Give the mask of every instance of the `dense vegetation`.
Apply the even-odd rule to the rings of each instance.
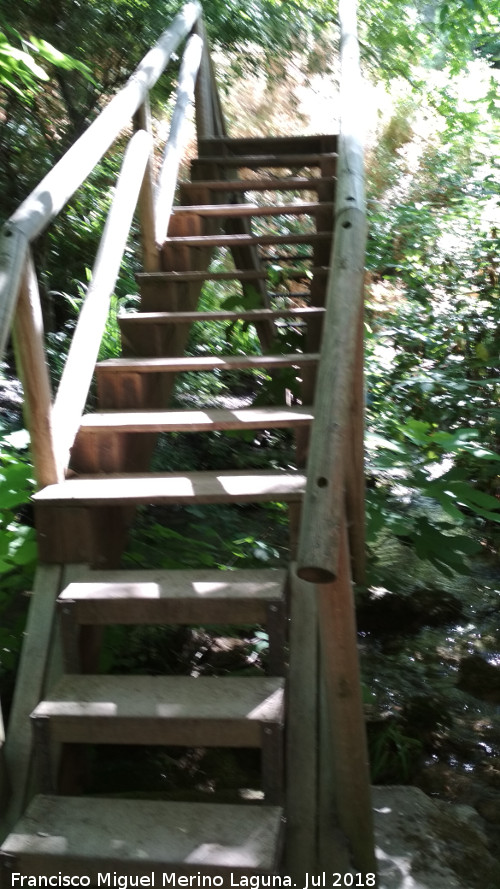
[[[367,626],[371,591],[415,593],[401,576],[401,566],[409,558],[435,570],[431,585],[438,601],[446,603],[445,580],[470,573],[470,558],[498,558],[500,505],[499,259],[498,111],[499,3],[478,0],[401,4],[393,0],[360,3],[362,51],[368,83],[385,82],[388,97],[375,123],[368,160],[369,213],[367,335],[367,455],[370,585],[360,596]],[[138,0],[96,0],[86,4],[21,0],[0,18],[0,117],[0,182],[7,216],[95,115],[107,95],[117,89],[179,5],[175,2],[157,3]],[[318,72],[335,79],[336,27],[331,4],[318,0],[213,1],[204,3],[211,39],[221,57],[229,120],[235,128],[255,127],[255,121],[238,121],[230,98],[257,83],[257,70],[270,74],[260,106],[249,102],[263,131],[284,127],[271,116],[278,100],[286,98],[289,132],[296,132],[294,90],[316,80]],[[120,159],[118,145],[37,245],[49,359],[54,378],[58,377],[85,288]],[[23,621],[22,592],[30,588],[36,549],[27,501],[34,485],[25,435],[12,403],[3,422],[0,486],[0,611],[9,616],[0,636],[1,668],[7,674],[15,664]],[[192,551],[190,535],[205,543],[196,553],[202,565],[228,565],[278,562],[285,533],[285,511],[275,507],[268,523],[278,534],[236,527],[229,537],[226,522],[191,511],[187,524],[165,528],[147,516],[128,556],[131,562],[149,560],[151,539],[160,534],[176,553],[164,565],[173,568]],[[404,741],[399,725],[392,723],[374,753],[383,777],[386,751],[397,748],[403,765],[420,739]],[[114,306],[129,305],[137,259],[131,247],[117,288]],[[280,437],[259,443],[254,459],[286,464],[289,444]],[[238,461],[231,439],[218,437],[198,459]],[[167,76],[155,92],[154,109],[158,120],[168,111],[172,80]],[[228,331],[222,348],[237,349],[252,333],[243,326]],[[230,305],[231,293],[205,289],[205,306]],[[111,317],[103,347],[110,355],[119,347],[116,324]],[[176,459],[189,461],[196,449],[180,439]],[[194,336],[191,348],[204,349],[214,331]],[[254,387],[254,396],[271,382],[263,378]],[[14,372],[10,354],[4,372],[9,380]]]

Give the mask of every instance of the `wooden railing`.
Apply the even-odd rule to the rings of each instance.
[[[319,843],[322,848],[322,824],[330,824],[333,809],[336,822],[348,840],[356,867],[365,873],[375,870],[369,764],[364,720],[351,571],[356,581],[365,581],[363,433],[363,298],[366,221],[364,170],[363,108],[355,0],[339,0],[341,47],[340,119],[334,235],[327,290],[323,338],[316,387],[314,417],[307,468],[307,486],[304,500],[298,551],[297,576],[310,584],[310,594],[316,601],[319,642],[320,684],[324,685],[319,717],[326,733],[326,740],[320,736],[320,759],[327,764],[331,790],[319,795]]]
[[[218,109],[199,3],[186,4],[144,58],[126,84],[8,220],[0,233],[0,356],[4,350],[11,326],[18,370],[24,389],[27,423],[31,437],[32,454],[37,481],[40,488],[63,479],[84,408],[109,310],[109,301],[115,285],[135,210],[138,205],[144,268],[147,272],[160,269],[159,248],[166,234],[185,137],[185,121],[193,98],[199,68],[196,111],[199,138],[216,127]],[[45,356],[44,334],[37,279],[30,246],[86,179],[117,137],[133,122],[134,130],[125,153],[112,204],[103,232],[86,296],[73,337],[57,393],[53,400]],[[153,142],[149,120],[149,93],[180,43],[195,29],[184,50],[174,112],[157,185],[154,181],[152,157]]]

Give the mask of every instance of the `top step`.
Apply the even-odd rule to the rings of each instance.
[[[280,136],[268,137],[248,137],[232,138],[228,137],[199,140],[199,149],[200,155],[210,155],[215,153],[213,148],[233,154],[244,154],[273,153],[284,152],[288,154],[299,153],[312,153],[333,152],[337,151],[338,138],[336,134],[326,135]]]

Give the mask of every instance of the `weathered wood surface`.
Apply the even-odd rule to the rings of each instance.
[[[285,178],[267,177],[257,177],[253,178],[224,180],[214,179],[203,179],[203,186],[210,191],[235,192],[262,191],[295,191],[299,190],[316,191],[322,186],[331,186],[333,191],[333,185],[332,180],[318,177],[306,177],[290,176]],[[183,187],[187,193],[197,187],[199,183],[184,183]]]
[[[157,800],[56,797],[37,796],[17,829],[6,842],[4,851],[22,875],[40,873],[40,861],[44,861],[43,874],[64,873],[88,878],[92,886],[98,885],[103,873],[126,875],[136,883],[142,876],[145,885],[154,873],[156,887],[162,885],[163,873],[174,870],[194,882],[200,879],[200,870],[216,875],[224,874],[224,886],[238,884],[242,873],[247,881],[250,874],[275,874],[278,866],[283,814],[281,808],[254,804],[197,803]],[[118,825],[120,832],[120,844],[116,841]],[[125,868],[122,849],[126,850]],[[238,882],[232,882],[231,871]]]
[[[87,478],[69,479],[61,484],[48,486],[36,494],[34,499],[39,506],[50,505],[69,506],[73,505],[102,506],[111,506],[129,503],[189,503],[262,502],[275,500],[292,501],[300,500],[304,491],[305,477],[298,473],[263,471],[222,471],[218,472],[190,472],[183,474],[170,473],[128,474]]]
[[[135,314],[129,313],[119,316],[119,321],[122,328],[163,324],[181,324],[210,321],[230,321],[235,322],[239,320],[248,321],[262,320],[267,318],[280,319],[286,319],[294,323],[294,319],[307,319],[313,317],[321,317],[324,313],[323,307],[313,306],[303,306],[278,309],[256,309],[245,311],[218,311],[210,312],[201,311],[143,312]],[[308,295],[307,290],[291,294],[286,294],[277,293],[276,296],[291,296],[295,298],[302,298]]]
[[[68,466],[70,450],[77,432],[85,405],[109,309],[109,302],[118,274],[151,147],[151,137],[145,130],[139,130],[132,138],[127,148],[93,270],[92,277],[73,337],[53,408],[53,424],[56,443],[58,465],[62,470]]]
[[[328,734],[328,754],[333,775],[331,797],[331,805],[341,829],[348,839],[355,867],[364,873],[375,871],[375,862],[369,762],[363,709],[353,591],[350,570],[350,561],[346,523],[344,517],[341,522],[338,571],[337,579],[329,584],[322,584],[317,587],[321,670],[325,685],[326,701],[326,712],[330,721],[330,730]]]
[[[255,369],[264,368],[300,367],[317,362],[319,356],[300,353],[285,355],[271,355],[199,356],[184,356],[164,358],[110,359],[97,365],[99,374],[106,375],[127,372],[138,374],[144,374],[162,372],[168,372],[220,370]]]
[[[286,807],[287,815],[285,857],[285,872],[291,874],[299,887],[306,873],[314,873],[317,867],[318,793],[318,746],[317,742],[318,724],[318,635],[316,598],[306,583],[298,578],[292,565],[289,580],[290,587],[289,596],[289,664],[287,710],[287,740],[286,767],[288,778],[286,789]]]
[[[173,205],[179,167],[185,146],[187,131],[186,127],[189,111],[194,99],[195,84],[201,59],[203,46],[201,38],[194,34],[189,40],[185,49],[180,70],[176,101],[158,180],[155,195],[155,237],[158,248],[162,244],[166,237]]]
[[[12,791],[9,806],[1,827],[4,836],[22,814],[33,776],[33,751],[34,745],[29,717],[31,712],[43,696],[49,663],[50,647],[52,642],[56,599],[60,590],[61,566],[40,565],[37,569],[25,633],[4,751],[5,760]]]
[[[295,406],[290,408],[274,407],[250,408],[232,410],[224,409],[161,411],[102,412],[84,415],[82,419],[81,432],[93,433],[102,432],[138,432],[193,431],[235,430],[291,427],[310,424],[314,418],[309,408],[302,406]]]
[[[161,266],[159,253],[155,240],[154,176],[154,157],[153,140],[151,140],[150,158],[147,163],[139,195],[138,204],[143,260],[143,267],[146,272],[152,272],[159,271]],[[149,95],[138,109],[134,117],[134,130],[144,129],[147,133],[152,134],[149,98]]]
[[[317,375],[315,413],[317,421],[312,431],[307,472],[308,481],[298,555],[298,574],[306,580],[317,583],[330,582],[336,577],[341,517],[344,509],[345,485],[345,454],[348,446],[349,418],[355,369],[358,326],[363,297],[366,216],[364,196],[362,117],[362,94],[356,26],[355,4],[348,0],[343,0],[339,11],[341,18],[341,115],[334,239],[324,324],[322,351]]]
[[[299,202],[291,204],[276,204],[265,206],[253,203],[198,205],[177,206],[173,208],[174,215],[187,214],[192,214],[204,216],[228,217],[233,216],[266,216],[289,215],[314,215],[324,211],[333,211],[333,202],[326,202],[321,204],[308,202]]]
[[[21,281],[18,304],[14,319],[13,338],[17,369],[23,385],[25,419],[31,438],[31,449],[37,482],[40,487],[62,480],[63,475],[57,460],[57,444],[55,436],[52,409],[52,394],[45,353],[43,322],[36,274],[31,255],[28,254],[25,271]]]

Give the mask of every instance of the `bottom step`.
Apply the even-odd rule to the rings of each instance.
[[[278,865],[283,820],[281,808],[256,805],[234,805],[72,797],[37,796],[1,848],[2,886],[12,886],[12,875],[76,876],[89,878],[72,885],[117,887],[116,876],[143,877],[139,885],[158,888],[186,885],[184,881],[177,883],[177,875],[203,873],[226,876],[228,881],[213,883],[217,886],[238,884],[229,875],[274,873]]]

